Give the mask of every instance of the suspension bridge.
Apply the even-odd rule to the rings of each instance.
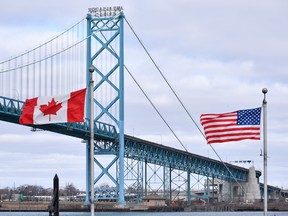
[[[136,194],[136,199],[139,203],[142,198],[150,193],[160,193],[164,197],[171,200],[179,198],[181,192],[189,203],[193,197],[208,198],[210,193],[221,193],[220,181],[229,182],[227,196],[231,198],[232,188],[232,183],[248,182],[249,170],[241,167],[219,161],[138,138],[124,134],[124,70],[128,72],[137,83],[132,74],[124,63],[124,27],[125,21],[131,27],[125,17],[121,7],[109,7],[107,8],[90,8],[88,15],[70,28],[48,41],[30,50],[0,62],[0,120],[18,124],[24,99],[47,95],[57,95],[88,87],[91,76],[95,82],[93,89],[94,101],[86,100],[86,121],[81,123],[65,123],[41,125],[27,125],[35,131],[44,130],[78,138],[86,142],[86,203],[89,204],[90,178],[91,159],[100,171],[92,183],[96,185],[104,176],[109,178],[115,187],[103,188],[96,188],[94,196],[96,200],[117,200],[118,205],[124,205],[126,193]],[[89,118],[91,112],[95,112],[94,125],[95,143],[90,142],[90,129]],[[204,191],[203,195],[192,192],[196,184],[202,184]],[[109,156],[110,161],[107,166],[97,156]],[[89,157],[90,148],[94,148],[94,158]],[[258,180],[261,175],[261,171],[256,171],[255,175]],[[96,70],[93,74],[89,73],[89,66]],[[94,110],[89,109],[90,103],[94,103]],[[270,187],[272,192],[276,188]]]

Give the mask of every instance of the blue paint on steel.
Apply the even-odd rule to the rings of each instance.
[[[109,151],[109,148],[105,147],[105,151],[101,151],[100,145],[101,139],[97,140],[95,146],[97,154],[114,154],[115,158],[112,163],[113,165],[119,161],[119,166],[117,171],[119,179],[115,179],[108,171],[108,167],[104,167],[94,158],[94,160],[98,166],[102,171],[95,180],[95,184],[104,174],[110,178],[115,184],[118,190],[118,195],[117,205],[125,205],[124,192],[124,58],[124,28],[123,30],[124,22],[123,23],[124,16],[122,12],[116,17],[99,17],[89,16],[89,20],[87,17],[87,22],[89,22],[87,32],[92,35],[89,39],[89,44],[87,41],[87,69],[91,66],[95,67],[95,72],[98,78],[93,89],[96,95],[103,85],[111,86],[115,91],[115,97],[110,99],[106,104],[94,97],[94,102],[97,108],[100,112],[96,113],[93,121],[98,122],[103,116],[108,117],[115,123],[115,126],[118,130],[117,138],[113,141],[119,145],[116,151]],[[115,63],[109,71],[101,71],[102,68],[98,68],[96,67],[98,59],[101,59],[101,55],[106,52],[115,59]],[[119,40],[119,52],[118,55],[112,46],[111,43],[118,40]],[[116,74],[119,78],[119,83],[115,83],[110,79],[109,79],[112,74]],[[119,105],[118,111],[118,115],[111,112],[111,108]],[[96,50],[92,48],[93,42],[101,45]],[[105,35],[108,30],[109,34]],[[92,50],[95,52],[92,54]],[[109,167],[112,166],[110,163]]]
[[[189,171],[187,171],[187,189],[188,187],[187,193],[187,197],[188,205],[192,204],[191,203],[191,194],[190,187],[191,187],[190,183],[190,179],[191,175],[190,177],[191,172]]]
[[[120,77],[119,82],[120,80],[119,87],[120,88],[119,95],[119,125],[119,192],[118,205],[123,205],[125,204],[124,193],[124,22],[123,24],[124,16],[122,11],[119,17],[120,21],[120,56],[119,63]]]

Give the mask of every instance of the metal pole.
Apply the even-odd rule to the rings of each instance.
[[[86,43],[87,41],[86,50],[87,48],[86,53],[86,85],[87,89],[86,100],[86,115],[87,121],[89,120],[90,116],[90,107],[91,109],[90,100],[90,78],[91,74],[89,71],[89,69],[92,63],[91,58],[91,36],[90,38],[91,32],[91,21],[92,17],[91,14],[87,14],[87,18],[86,16],[87,22],[87,38]],[[90,155],[89,157],[90,153],[90,140],[87,140],[86,143],[86,192],[85,203],[86,205],[90,205],[90,198],[89,194],[91,182],[90,184],[90,169],[91,171],[90,164],[90,159],[89,161]]]
[[[268,91],[265,87],[264,89],[263,87],[262,92],[264,94],[263,105],[262,103],[263,111],[263,130],[264,154],[264,159],[263,157],[264,163],[264,216],[267,216],[267,205],[268,201],[267,197],[267,107],[266,94]]]
[[[93,89],[94,85],[93,76],[94,69],[93,67],[89,67],[90,77],[90,173],[91,199],[91,216],[94,216],[94,93]]]

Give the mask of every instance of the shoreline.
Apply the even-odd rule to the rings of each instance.
[[[204,205],[193,204],[189,206],[151,206],[149,207],[141,205],[132,205],[129,207],[120,208],[116,207],[116,203],[102,202],[104,203],[95,203],[95,212],[142,212],[140,211],[147,212],[229,212],[252,211],[258,212],[263,211],[263,203],[248,203],[250,204],[242,203],[234,203],[230,204],[224,203],[219,203]],[[48,212],[48,207],[50,204],[50,202],[0,202],[0,212]],[[90,212],[90,206],[83,205],[83,202],[59,202],[59,208],[60,212]],[[274,202],[268,204],[268,211],[277,212],[283,212],[288,211],[288,203],[284,202]]]

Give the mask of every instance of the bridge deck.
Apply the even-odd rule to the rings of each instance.
[[[225,165],[219,161],[194,154],[158,144],[156,143],[125,135],[125,157],[150,163],[194,173],[225,180],[233,179],[230,173],[239,181],[246,181],[248,176],[248,169],[236,166],[226,163]],[[41,129],[79,138],[86,140],[89,139],[89,124],[85,123],[68,123],[39,125],[26,125],[32,127],[35,129]],[[19,119],[24,102],[17,100],[0,96],[0,120],[9,122],[19,124]],[[118,136],[117,132],[114,126],[98,122],[95,125],[95,139],[106,141],[111,141],[116,143],[110,151],[114,151],[116,153],[118,150],[117,140]],[[256,170],[256,175],[257,177],[261,176],[261,172]],[[225,168],[229,168],[230,172]]]

